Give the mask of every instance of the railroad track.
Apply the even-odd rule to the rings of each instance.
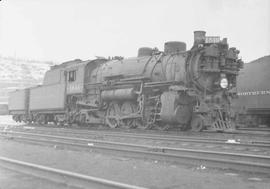
[[[231,143],[228,139],[213,138],[193,137],[172,135],[168,135],[152,134],[132,133],[112,131],[94,131],[84,130],[66,129],[62,129],[48,130],[48,128],[35,128],[33,132],[49,134],[54,133],[52,134],[70,135],[82,137],[87,138],[102,138],[106,137],[115,138],[119,138],[136,139],[143,140],[162,141],[176,143],[183,143],[183,142],[187,143],[212,144],[226,146],[232,146],[250,148],[254,148],[254,147],[270,149],[270,141],[256,140],[243,140],[239,141],[235,140],[234,142],[232,139]],[[26,132],[26,129],[20,128],[17,128],[14,130]]]
[[[253,128],[238,128],[234,131],[231,131],[219,133],[215,132],[217,131],[205,130],[201,132],[188,132],[190,134],[191,133],[195,135],[198,134],[212,134],[219,135],[217,134],[232,135],[246,136],[245,135],[251,136],[266,137],[270,137],[270,128],[259,128],[261,129]],[[122,132],[132,132],[136,133],[140,132],[147,133],[153,133],[160,132],[157,130],[135,130],[133,129],[129,130],[121,128],[119,128],[112,130],[108,130],[108,128],[107,127],[103,127],[98,129],[95,127],[75,127],[77,131],[78,130],[82,130],[85,132],[91,131],[89,132],[96,131],[117,132],[121,131]],[[51,124],[42,125],[34,124],[24,124],[19,126],[28,126],[38,128],[45,128],[43,127],[54,129],[60,129],[58,128],[66,129],[70,129],[70,127],[62,126],[58,126]],[[163,130],[162,135],[164,134],[175,135],[175,133],[180,134],[188,133],[187,132],[175,131],[164,131]],[[5,125],[1,125],[0,127],[5,127]]]
[[[103,140],[84,139],[80,138],[49,135],[40,134],[25,132],[1,132],[1,137],[7,137],[17,141],[28,142],[36,144],[49,145],[56,147],[61,146],[70,149],[78,149],[96,152],[104,152],[116,155],[126,156],[134,158],[145,158],[157,160],[175,162],[188,164],[203,165],[225,169],[232,169],[253,172],[270,173],[270,156],[254,155],[250,154],[232,153],[212,151],[188,149],[184,148],[173,148],[157,146],[141,145],[130,144],[126,143],[102,141]]]
[[[1,157],[0,155],[0,166],[10,170],[12,170],[36,177],[44,179],[69,186],[73,187],[88,188],[111,189],[145,189],[145,188],[137,186],[122,183],[104,179],[81,174],[63,170],[53,168],[45,166],[30,163],[12,159],[5,157]]]
[[[236,130],[243,131],[260,131],[268,133],[270,133],[270,128],[268,127],[269,128],[263,127],[265,128],[239,128]]]

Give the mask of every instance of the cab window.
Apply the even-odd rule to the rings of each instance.
[[[75,81],[76,79],[76,72],[74,69],[73,71],[69,71],[68,76],[68,81],[71,82]]]

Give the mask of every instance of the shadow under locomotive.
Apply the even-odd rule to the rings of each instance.
[[[231,130],[235,128],[234,118],[231,112],[231,100],[235,96],[236,78],[243,63],[238,57],[239,51],[234,48],[229,48],[226,38],[222,40],[218,37],[206,37],[204,31],[194,31],[194,45],[190,50],[186,50],[186,44],[182,42],[166,42],[164,52],[145,47],[139,49],[137,57],[124,59],[120,57],[109,59],[100,58],[86,61],[76,60],[63,63],[52,67],[45,75],[43,85],[22,90],[11,92],[9,100],[9,111],[13,116],[14,120],[40,123],[53,122],[61,124],[105,124],[112,128],[120,127],[149,129],[156,127],[163,129],[175,127],[185,130],[191,128],[195,131],[200,131],[204,129],[209,129],[218,131]]]

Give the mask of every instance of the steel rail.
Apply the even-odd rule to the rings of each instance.
[[[231,143],[224,139],[211,138],[193,137],[179,136],[171,135],[167,136],[154,134],[146,134],[130,133],[122,132],[94,131],[86,131],[70,130],[64,129],[66,130],[60,130],[59,133],[68,134],[88,136],[102,137],[104,136],[117,138],[121,138],[125,137],[126,138],[143,139],[159,141],[175,142],[179,142],[181,143],[185,142],[192,143],[216,144],[223,145],[231,146],[252,147],[266,148],[270,148],[270,141],[260,141],[256,140],[246,141],[247,140],[241,141],[236,141],[235,143]],[[45,132],[49,133],[53,132],[53,131],[45,129],[40,129],[36,130],[35,128],[35,131]]]
[[[239,128],[236,130],[245,131],[258,131],[269,132],[268,135],[270,132],[270,128]]]
[[[229,134],[246,135],[252,135],[265,136],[269,136],[270,134],[270,129],[265,129],[262,131],[258,130],[248,130],[248,128],[240,128],[233,131],[222,132],[225,134]],[[49,124],[43,125],[39,125],[35,123],[32,123],[28,125],[22,125],[24,126],[28,126],[41,127],[39,126],[45,127],[43,126],[55,129],[58,129],[59,127],[60,126],[56,126]],[[212,133],[216,134],[218,132],[209,130],[205,130],[201,133]],[[179,137],[172,133],[164,133],[166,136],[167,134],[173,137]],[[102,131],[105,132],[118,132],[114,130],[109,131],[105,130]],[[85,128],[84,132],[88,132],[89,130],[86,130]],[[66,129],[68,127],[61,127],[59,128],[64,128]],[[153,130],[146,130],[149,131],[155,131]],[[126,130],[123,131],[126,133],[127,133]],[[95,132],[97,131],[89,131],[91,132]],[[267,144],[270,144],[270,142],[267,142]],[[99,130],[98,132],[100,132]],[[162,134],[161,136],[163,136]]]
[[[91,188],[110,189],[146,189],[143,187],[141,187],[122,183],[104,179],[102,178],[94,177],[73,172],[58,169],[40,165],[35,164],[21,161],[12,159],[5,157],[0,156],[0,166],[4,167],[8,169],[13,170],[27,174],[37,177],[52,181],[58,183],[66,184],[70,186],[79,187]]]
[[[244,170],[244,171],[259,172],[270,173],[270,156],[252,155],[248,154],[230,153],[212,151],[198,150],[189,149],[181,148],[171,148],[155,146],[139,145],[130,144],[124,143],[112,142],[108,142],[97,140],[92,140],[75,138],[67,137],[59,137],[51,135],[32,134],[19,132],[15,133],[13,132],[9,132],[14,140],[45,144],[60,145],[64,146],[68,148],[84,149],[93,151],[98,152],[108,152],[113,153],[117,155],[122,155],[132,157],[140,157],[138,158],[146,157],[152,159],[157,159],[165,161],[171,161],[175,162],[186,163],[191,162],[197,164],[206,164],[210,166],[217,167]],[[26,135],[26,138],[20,135]]]
[[[135,138],[142,139],[159,140],[177,142],[190,142],[199,143],[197,142],[206,143],[212,143],[226,145],[239,145],[247,147],[270,147],[270,141],[240,141],[243,143],[224,143],[228,141],[225,139],[211,138],[212,139],[207,138],[197,137],[193,137],[179,136],[171,135],[167,136],[154,134],[144,134],[120,132],[117,133],[115,132],[108,133],[108,131],[103,132],[95,131],[90,131],[86,133],[85,131],[81,132],[74,132],[74,130],[70,131],[64,130],[66,131],[60,131],[64,133],[77,134],[85,134],[101,136],[118,137],[122,137]]]
[[[233,131],[225,131],[222,133],[226,134],[230,134],[245,135],[261,136],[269,136],[270,134],[268,131],[257,131],[253,130],[255,131],[242,130],[237,129]],[[206,133],[217,133],[216,131],[208,130],[204,130],[201,132]]]
[[[215,142],[216,143],[223,144],[228,140],[224,139],[214,138],[208,139],[210,138],[194,137],[190,137],[178,135],[174,135],[166,134],[162,135],[158,134],[130,133],[126,132],[110,131],[96,131],[82,130],[84,131],[66,128],[64,129],[66,130],[52,130],[48,131],[48,129],[42,129],[38,127],[35,127],[35,131],[41,131],[50,132],[57,131],[63,133],[70,134],[91,135],[98,136],[119,137],[137,138],[140,139],[162,140],[163,140],[175,142],[192,142],[211,143]],[[248,141],[244,140],[240,142],[242,143],[225,143],[228,145],[246,145],[246,147],[270,147],[270,141],[252,140]],[[16,128],[16,130],[21,130],[25,131],[25,129],[21,128]],[[53,129],[57,129],[59,128],[55,128]]]

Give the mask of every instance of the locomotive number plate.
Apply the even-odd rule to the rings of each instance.
[[[70,84],[67,86],[67,90],[68,94],[70,92],[78,92],[82,90],[83,88],[82,84]]]
[[[218,36],[207,36],[205,39],[205,43],[219,43],[220,41],[220,37]]]

